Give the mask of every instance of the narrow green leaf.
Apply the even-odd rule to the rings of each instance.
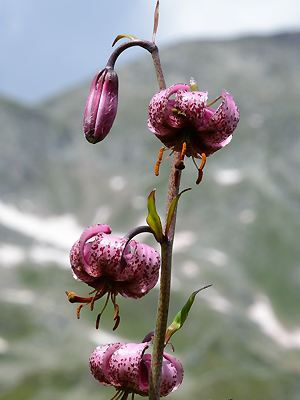
[[[203,290],[213,285],[207,285],[203,287],[192,293],[187,301],[183,307],[176,315],[173,321],[169,327],[167,329],[165,339],[165,340],[166,345],[169,341],[171,337],[175,333],[180,329],[181,329],[186,320],[195,298],[198,293]]]
[[[116,37],[113,42],[112,47],[120,40],[124,38],[127,38],[131,40],[136,40],[137,38],[136,36],[129,34],[120,34],[117,36]]]
[[[166,223],[166,230],[165,232],[167,237],[171,225],[176,208],[178,203],[179,199],[184,192],[191,190],[191,188],[187,188],[178,194],[172,201],[169,207]]]
[[[149,194],[147,203],[148,211],[148,215],[146,219],[146,221],[153,232],[156,239],[159,243],[161,243],[163,238],[163,234],[161,220],[158,214],[156,209],[155,196],[155,190],[154,190]]]

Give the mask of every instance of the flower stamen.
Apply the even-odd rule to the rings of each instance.
[[[176,163],[175,168],[179,170],[183,170],[185,167],[184,162],[184,158],[186,154],[187,148],[186,142],[183,142],[180,156],[180,160]]]
[[[96,329],[100,328],[99,327],[100,319],[107,306],[109,300],[110,294],[110,292],[108,292],[106,299],[106,300],[102,309],[98,315],[97,314],[96,323]]]
[[[214,100],[208,104],[207,103],[206,107],[210,107],[214,104],[219,100],[222,99],[222,96],[220,96]]]
[[[184,161],[183,160],[186,154],[187,146],[185,141],[182,146],[181,154],[180,156],[180,160]]]
[[[161,147],[158,153],[157,160],[155,164],[154,169],[155,176],[159,176],[159,171],[160,167],[163,157],[164,152],[166,149],[165,147]]]
[[[120,309],[118,304],[116,302],[116,295],[115,293],[111,293],[111,298],[114,308],[114,314],[113,319],[115,322],[114,326],[113,327],[113,331],[117,329],[119,325],[120,321],[120,317],[119,313]]]
[[[205,153],[201,153],[201,163],[198,169],[198,176],[196,182],[197,185],[201,183],[203,176],[203,170],[205,166],[206,162],[206,158],[207,158]]]
[[[184,112],[177,108],[172,108],[172,111],[174,114],[186,117],[186,113],[184,113]]]
[[[82,304],[78,306],[76,310],[76,315],[77,319],[80,319],[80,316],[81,310],[84,306],[86,304]]]
[[[129,392],[125,391],[123,395],[120,400],[127,400],[128,398]]]
[[[111,400],[119,400],[122,395],[123,397],[123,392],[124,394],[123,390],[117,390],[117,391],[113,397],[112,396]]]
[[[95,293],[95,295],[90,297],[81,297],[76,295],[75,292],[67,291],[66,292],[69,302],[74,303],[82,303],[77,307],[76,311],[76,315],[77,319],[81,319],[80,318],[81,311],[84,306],[88,305],[90,306],[90,310],[93,311],[95,301],[103,297],[106,292],[107,296],[103,307],[99,314],[97,315],[96,322],[96,330],[97,328],[98,330],[99,326],[100,319],[107,306],[110,296],[115,307],[116,309],[116,304],[115,299],[116,295],[114,293],[114,300],[112,297],[113,294],[109,288],[108,284],[107,284],[100,290],[95,290],[89,293],[91,294]]]
[[[166,157],[169,158],[172,156],[173,156],[174,152],[175,152],[174,147],[173,145],[170,149],[171,151],[169,155]]]

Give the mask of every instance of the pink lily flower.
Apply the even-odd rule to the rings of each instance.
[[[110,297],[112,301],[115,309],[114,321],[115,319],[115,330],[120,320],[119,313],[119,308],[116,302],[116,295],[120,294],[125,297],[140,298],[147,294],[157,283],[159,275],[160,257],[157,251],[153,248],[147,245],[133,240],[128,241],[127,237],[119,237],[111,235],[111,228],[107,225],[97,224],[86,229],[82,234],[80,238],[73,246],[70,253],[70,258],[71,266],[75,278],[80,280],[86,283],[94,289],[94,296],[90,297],[79,297],[73,292],[66,292],[70,302],[75,303],[90,304],[92,310],[95,301],[107,294],[107,298],[103,309],[97,318],[96,327],[98,327],[100,318],[108,302]],[[78,319],[82,305],[77,310]]]
[[[189,85],[185,84],[176,84],[168,88],[157,93],[152,99],[149,106],[149,112],[148,127],[161,141],[166,147],[181,153],[181,162],[177,169],[184,169],[183,160],[185,156],[192,157],[195,164],[195,158],[201,158],[202,162],[198,170],[202,172],[207,157],[225,146],[231,141],[233,132],[236,128],[239,121],[239,111],[231,94],[223,90],[221,96],[207,105],[208,92],[192,91]],[[220,99],[223,100],[216,110],[211,106]],[[162,156],[162,151],[158,163],[160,164]]]
[[[114,400],[121,399],[127,399],[130,393],[134,398],[134,394],[138,394],[146,397],[149,393],[149,375],[151,367],[151,354],[147,354],[146,352],[150,345],[150,341],[145,343],[116,343],[98,346],[90,356],[90,367],[93,375],[101,384],[114,386],[118,391],[113,398]],[[172,355],[164,352],[163,359],[160,393],[160,396],[163,397],[176,390],[182,382],[183,378],[183,367],[179,360]]]

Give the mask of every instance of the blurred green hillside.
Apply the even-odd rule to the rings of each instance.
[[[234,138],[228,147],[208,159],[203,182],[199,187],[195,185],[196,169],[187,159],[181,188],[192,187],[182,198],[179,207],[170,318],[182,305],[191,291],[211,282],[213,287],[199,294],[184,330],[174,337],[173,344],[185,367],[184,385],[169,399],[218,400],[300,400],[300,248],[299,243],[300,221],[300,83],[299,76],[300,54],[300,33],[263,37],[249,37],[225,41],[192,41],[161,49],[161,57],[168,85],[195,77],[201,89],[209,91],[210,100],[217,97],[223,87],[233,94],[240,108],[241,120]],[[158,207],[163,215],[170,158],[165,160],[158,178],[153,175],[152,170],[160,144],[146,128],[147,106],[157,87],[150,57],[142,53],[140,58],[118,70],[120,85],[120,100],[117,118],[111,133],[103,143],[91,145],[84,140],[81,126],[82,114],[89,87],[89,81],[32,109],[4,98],[0,100],[1,141],[0,154],[0,268],[1,272],[0,291],[1,322],[0,327],[0,400],[109,399],[115,391],[97,384],[88,372],[88,356],[97,344],[118,340],[139,341],[153,328],[157,289],[139,301],[120,299],[122,322],[117,332],[112,334],[111,308],[106,311],[99,333],[94,328],[95,315],[84,308],[80,322],[76,320],[74,307],[66,302],[65,289],[84,293],[89,289],[74,280],[67,266],[68,249],[80,228],[96,222],[109,223],[114,231],[123,233],[146,220],[146,195],[156,186]]]

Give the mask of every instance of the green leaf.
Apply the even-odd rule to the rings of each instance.
[[[120,34],[117,36],[116,37],[113,42],[112,47],[120,40],[124,38],[127,38],[131,40],[136,40],[137,38],[136,36],[129,34]]]
[[[213,285],[207,285],[203,287],[192,293],[187,301],[183,307],[176,315],[173,321],[169,327],[167,329],[165,339],[165,343],[167,344],[174,333],[175,333],[180,329],[181,329],[186,320],[190,310],[192,306],[196,295],[201,291]]]
[[[146,221],[149,226],[152,230],[156,239],[159,243],[161,243],[163,239],[163,234],[161,220],[158,214],[156,209],[155,198],[155,190],[154,190],[149,194],[147,203],[148,211],[148,215],[146,219]]]
[[[191,190],[191,188],[187,188],[178,194],[172,201],[169,207],[166,223],[166,229],[165,233],[167,237],[173,219],[174,215],[179,199],[184,192]]]

